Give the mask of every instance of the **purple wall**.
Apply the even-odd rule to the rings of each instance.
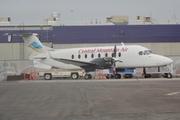
[[[107,43],[134,42],[180,42],[180,25],[123,25],[117,26],[111,25],[113,26],[57,26],[53,27],[53,35],[54,33],[53,43],[59,44],[59,43],[63,44],[70,43]]]
[[[6,30],[0,30],[0,43],[7,42],[7,36],[2,35],[5,33],[23,33],[21,32],[28,33],[37,33],[41,35],[41,41],[44,42],[52,42],[55,44],[65,44],[76,43],[74,44],[83,43],[118,43],[122,42],[126,43],[131,42],[131,43],[142,42],[180,42],[180,25],[176,24],[177,25],[118,25],[120,26],[113,25],[109,25],[103,26],[105,25],[97,26],[53,26],[53,30],[20,30],[16,30],[12,31]],[[12,42],[23,42],[21,38],[19,37],[14,37]]]

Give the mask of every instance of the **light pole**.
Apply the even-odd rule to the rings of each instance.
[[[73,10],[71,10],[71,18],[73,21]]]

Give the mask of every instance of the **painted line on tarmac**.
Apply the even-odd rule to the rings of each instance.
[[[174,95],[180,94],[180,92],[171,92],[173,93],[165,94],[169,96]]]

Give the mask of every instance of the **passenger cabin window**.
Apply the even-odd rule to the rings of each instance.
[[[91,54],[91,57],[94,58],[94,54]]]
[[[112,53],[111,56],[114,57],[114,53]]]
[[[99,59],[101,56],[100,52],[98,55]]]
[[[109,54],[105,53],[105,57],[108,57],[108,55]]]
[[[118,56],[121,57],[121,53],[119,51]]]
[[[87,54],[85,54],[85,58],[87,58]]]
[[[78,56],[79,60],[81,57],[80,53]]]
[[[74,55],[72,55],[71,58],[74,59]]]

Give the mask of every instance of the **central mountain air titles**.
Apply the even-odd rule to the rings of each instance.
[[[114,52],[114,48],[95,48],[93,49],[82,49],[78,50],[78,53],[81,54],[96,53],[103,53]],[[129,49],[126,47],[122,47],[124,48],[119,49],[121,48],[117,48],[116,51],[117,52],[125,52]]]

